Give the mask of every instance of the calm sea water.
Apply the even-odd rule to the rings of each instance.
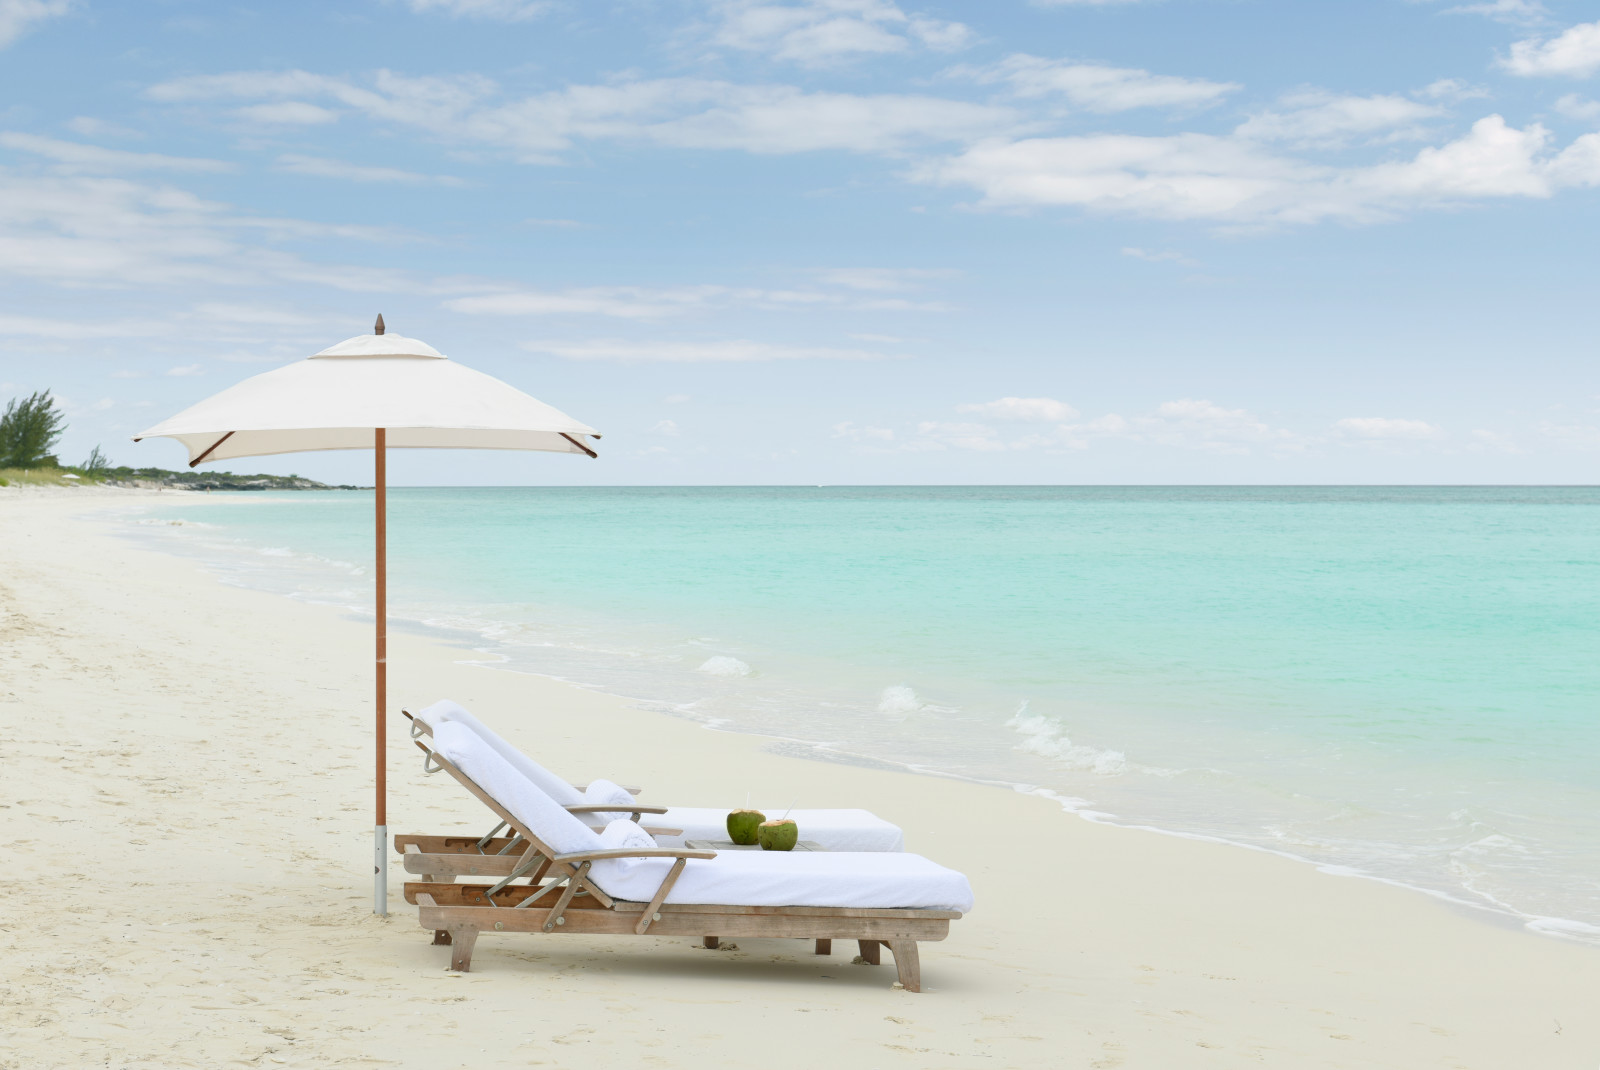
[[[465,632],[511,665],[638,698],[667,713],[784,738],[789,749],[840,760],[882,761],[1045,792],[1080,812],[1264,847],[1479,904],[1580,939],[1600,940],[1600,488],[1002,488],[398,488],[390,493],[391,612],[413,622]],[[370,607],[371,494],[311,493],[234,501],[176,495],[144,515],[136,531],[170,548],[203,555],[232,581],[325,601]],[[549,712],[492,710],[491,720]]]

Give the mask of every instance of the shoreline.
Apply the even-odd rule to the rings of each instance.
[[[1326,875],[1366,880],[1429,897],[1465,913],[1546,937],[1600,948],[1600,926],[1572,918],[1532,913],[1464,886],[1454,891],[1364,869],[1358,865],[1320,859],[1294,851],[1231,836],[1225,832],[1164,827],[1157,818],[1130,817],[1108,810],[1097,802],[1041,785],[971,774],[912,761],[840,749],[825,740],[779,734],[771,729],[737,726],[729,720],[679,712],[681,705],[668,699],[633,694],[535,669],[514,667],[516,658],[499,648],[490,630],[506,625],[504,621],[490,621],[476,627],[390,613],[391,635],[403,630],[420,638],[466,649],[480,657],[473,664],[572,687],[627,703],[642,710],[718,731],[786,745],[782,753],[819,762],[882,768],[1035,796],[1055,802],[1065,815],[1097,824],[1249,850],[1292,861]],[[310,605],[328,606],[370,623],[371,606],[341,602],[331,596],[305,596],[264,585],[228,584]],[[122,535],[134,544],[217,570],[229,567],[184,546],[165,543],[130,530]],[[256,505],[256,498],[229,499],[228,505]],[[220,570],[212,572],[218,583],[227,583]],[[323,565],[343,565],[314,556]],[[207,505],[225,504],[211,499]]]
[[[345,1058],[403,1067],[464,1057],[492,1066],[570,1061],[579,1042],[604,1062],[688,1067],[768,1041],[775,1021],[729,1013],[734,1004],[830,1015],[830,1029],[773,1050],[770,1066],[812,1066],[821,1057],[891,1066],[1198,1065],[1581,1067],[1592,1070],[1600,1043],[1585,994],[1600,987],[1600,953],[1501,924],[1373,879],[1347,882],[1284,858],[1089,820],[1066,821],[1040,797],[934,776],[769,752],[776,737],[712,728],[527,672],[463,661],[460,647],[412,634],[391,634],[391,695],[397,708],[455,696],[557,771],[643,782],[646,800],[718,806],[756,782],[776,796],[799,789],[822,804],[865,806],[905,827],[910,849],[969,873],[979,905],[923,953],[924,994],[891,992],[892,973],[800,954],[790,941],[746,941],[742,951],[709,953],[669,939],[484,939],[471,975],[450,976],[397,893],[387,920],[368,916],[363,860],[370,857],[370,626],[337,609],[219,583],[194,562],[132,546],[83,519],[78,493],[0,497],[0,541],[17,567],[0,576],[1,698],[13,784],[2,799],[13,839],[4,886],[30,927],[11,933],[13,969],[0,982],[0,1018],[26,1065],[72,1065],[113,1052],[123,1065],[219,1065],[240,1059],[315,1066]],[[442,832],[488,825],[479,806],[451,785],[418,776],[401,728],[391,725],[391,829]],[[50,845],[93,829],[95,861]]]

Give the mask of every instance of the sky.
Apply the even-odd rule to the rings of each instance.
[[[1543,0],[335,0],[239,4],[217,1],[0,0],[0,399],[50,388],[69,417],[61,460],[80,462],[96,444],[116,463],[182,467],[178,444],[130,437],[221,388],[370,329],[375,317],[604,431],[601,457],[395,450],[391,479],[422,484],[1593,483],[1600,468],[1600,4]],[[370,452],[227,461],[227,468],[370,482]]]

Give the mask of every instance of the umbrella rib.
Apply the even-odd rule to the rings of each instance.
[[[597,458],[598,454],[594,451],[586,446],[571,435],[561,431],[560,435],[590,457],[592,459]]]
[[[223,435],[194,460],[189,463],[189,467],[192,468],[203,462],[210,454],[230,438],[236,432],[230,431]]]

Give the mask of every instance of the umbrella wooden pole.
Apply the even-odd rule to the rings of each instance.
[[[376,646],[376,722],[376,815],[374,845],[374,914],[387,916],[386,743],[386,634],[387,612],[386,585],[386,428],[376,428],[374,442],[375,456]]]

